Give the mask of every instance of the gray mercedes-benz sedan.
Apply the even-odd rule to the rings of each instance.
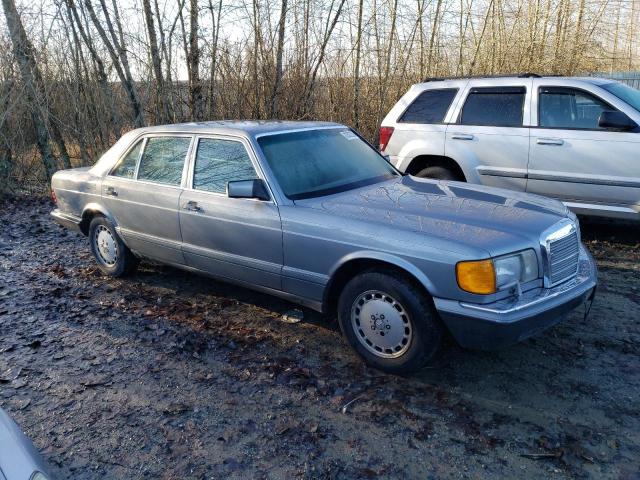
[[[435,355],[447,330],[464,347],[489,349],[516,343],[558,322],[564,314],[593,299],[597,279],[594,261],[580,241],[580,228],[575,215],[559,202],[533,195],[472,185],[403,176],[354,131],[343,125],[323,122],[242,122],[224,121],[161,126],[139,129],[127,133],[91,168],[60,171],[53,176],[52,190],[58,206],[51,215],[61,224],[84,232],[101,271],[117,277],[132,272],[140,258],[147,258],[273,294],[338,317],[342,332],[357,352],[372,366],[397,373],[419,369]]]

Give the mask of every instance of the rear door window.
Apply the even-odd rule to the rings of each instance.
[[[599,118],[602,112],[617,110],[605,102],[587,92],[578,89],[563,87],[540,87],[539,92],[539,127],[549,128],[580,129],[592,130],[601,129],[598,125]]]
[[[432,124],[437,124],[442,123],[447,112],[458,90],[453,89],[441,89],[427,90],[421,93],[406,110],[400,118],[398,122],[407,123]]]
[[[526,91],[524,87],[480,87],[471,89],[462,110],[459,123],[463,125],[513,127],[521,127],[523,123],[523,114]]]
[[[191,140],[191,137],[166,137],[154,137],[148,138],[143,152],[138,171],[138,180],[143,180],[156,183],[179,186],[181,183],[183,168]]]

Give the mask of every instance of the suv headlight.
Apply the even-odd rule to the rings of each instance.
[[[507,286],[518,283],[525,283],[538,278],[538,263],[536,254],[533,248],[516,253],[479,261],[467,261],[459,262],[456,266],[456,278],[461,289],[471,293],[480,294],[491,294]]]

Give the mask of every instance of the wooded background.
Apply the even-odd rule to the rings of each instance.
[[[46,0],[38,5],[26,1],[2,0],[4,16],[0,16],[0,191],[45,191],[50,176],[59,168],[92,164],[125,130],[146,125],[216,119],[314,119],[338,121],[353,126],[373,141],[384,114],[411,85],[426,77],[527,72],[566,74],[636,70],[640,67],[637,37],[640,17],[640,0],[126,0]]]

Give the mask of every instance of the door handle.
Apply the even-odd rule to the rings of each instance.
[[[202,211],[202,208],[198,206],[197,202],[193,201],[188,201],[185,206],[185,210],[196,212],[198,212]]]
[[[105,189],[105,194],[111,196],[117,196],[118,194],[116,190],[112,187],[111,186],[107,186]]]
[[[470,134],[456,133],[452,133],[451,137],[452,139],[465,140],[473,140],[474,138],[474,136]]]
[[[559,146],[564,144],[564,140],[557,138],[537,138],[537,139],[536,143],[540,145],[555,145]]]

